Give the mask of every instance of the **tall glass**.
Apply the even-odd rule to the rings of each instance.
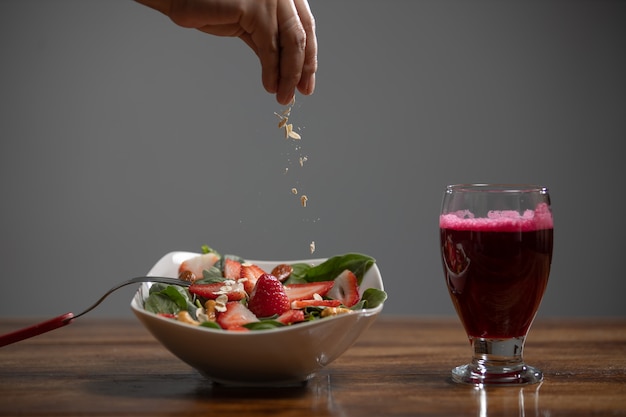
[[[531,185],[473,184],[447,185],[443,200],[440,218],[440,242],[445,277],[451,299],[468,336],[473,352],[471,363],[453,368],[452,379],[457,382],[479,385],[519,385],[540,382],[543,378],[542,372],[524,363],[523,350],[526,337],[539,306],[547,284],[552,257],[553,235],[553,221],[548,190],[544,187]]]

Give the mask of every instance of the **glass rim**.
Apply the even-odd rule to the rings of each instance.
[[[450,193],[455,192],[488,192],[511,193],[521,193],[538,192],[544,194],[548,194],[548,188],[545,186],[527,183],[460,183],[458,184],[451,184],[446,186],[446,192]]]

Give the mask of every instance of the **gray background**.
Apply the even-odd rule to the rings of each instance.
[[[453,315],[439,260],[437,219],[444,185],[457,182],[535,182],[550,186],[556,223],[554,258],[550,284],[539,314],[545,316],[626,316],[624,258],[624,143],[626,127],[626,1],[310,1],[317,19],[320,64],[317,91],[312,97],[299,97],[291,119],[304,138],[298,145],[284,139],[272,112],[283,110],[261,87],[258,60],[239,39],[218,38],[178,27],[158,13],[128,0],[1,0],[0,5],[0,265],[1,269],[0,316],[50,316],[83,309],[118,281],[145,273],[164,254],[173,250],[198,250],[202,244],[253,259],[300,259],[309,257],[308,243],[314,239],[320,257],[356,250],[376,257],[390,297],[384,314]],[[134,288],[126,288],[108,300],[91,315],[130,317],[129,303]],[[310,197],[304,209],[290,191],[295,186]],[[296,163],[299,156],[309,157],[303,169]]]

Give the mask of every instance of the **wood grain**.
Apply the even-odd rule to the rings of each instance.
[[[456,318],[422,318],[382,316],[347,353],[302,387],[262,389],[224,387],[213,384],[167,351],[135,320],[81,319],[62,329],[0,349],[0,416],[47,416],[133,415],[166,416],[251,416],[262,415],[297,416],[559,416],[626,415],[626,319],[546,319],[537,321],[531,330],[526,347],[525,361],[544,370],[545,380],[542,384],[523,387],[479,389],[452,383],[448,375],[451,368],[468,360],[470,351],[465,334]],[[0,319],[0,334],[31,324],[36,320]]]

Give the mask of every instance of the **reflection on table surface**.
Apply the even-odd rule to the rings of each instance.
[[[477,417],[486,417],[492,415],[507,415],[525,417],[537,417],[550,415],[550,411],[546,409],[542,410],[540,402],[540,389],[543,383],[521,387],[476,387],[474,390],[474,395],[478,410]]]

